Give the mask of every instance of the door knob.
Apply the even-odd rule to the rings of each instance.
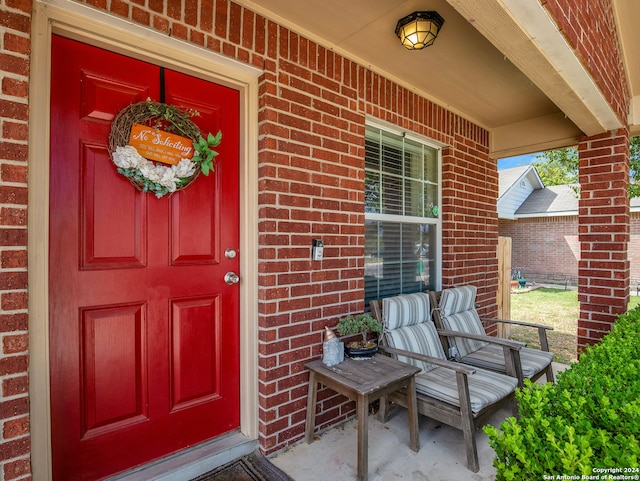
[[[239,282],[239,276],[233,272],[227,272],[224,277],[224,280],[227,284],[231,285],[235,284]]]

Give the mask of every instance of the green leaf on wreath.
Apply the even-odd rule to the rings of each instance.
[[[213,171],[213,164],[211,160],[207,159],[208,160],[204,160],[201,164],[201,169],[202,173],[206,176],[208,176],[210,171]]]
[[[222,132],[218,130],[218,132],[214,137],[213,134],[209,133],[207,138],[207,142],[210,147],[215,147],[219,145],[221,141],[222,136]]]
[[[204,137],[200,136],[197,141],[193,142],[194,149],[196,152],[191,161],[198,163],[204,175],[207,175],[214,170],[214,164],[213,159],[219,154],[211,148],[220,145],[222,133],[220,130],[216,135],[209,133],[206,139]]]

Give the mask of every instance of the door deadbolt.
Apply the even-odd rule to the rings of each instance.
[[[229,285],[237,284],[239,281],[239,276],[233,272],[227,272],[224,277],[224,281]]]
[[[231,248],[227,248],[224,254],[225,258],[229,259],[233,259],[237,256],[237,252],[233,249]]]

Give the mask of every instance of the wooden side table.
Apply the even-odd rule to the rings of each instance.
[[[306,424],[306,442],[310,444],[314,439],[315,422],[318,382],[326,386],[356,402],[358,426],[358,448],[357,481],[366,481],[368,476],[368,405],[379,398],[386,403],[386,395],[406,387],[407,391],[410,437],[409,442],[411,450],[418,452],[419,448],[418,423],[415,384],[415,375],[420,369],[379,354],[370,359],[360,360],[346,359],[341,363],[331,367],[325,366],[320,359],[304,365],[310,372]]]

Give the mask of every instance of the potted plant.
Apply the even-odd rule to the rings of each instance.
[[[349,315],[340,319],[336,327],[338,334],[342,337],[360,334],[362,339],[355,340],[345,343],[345,352],[349,357],[356,358],[364,358],[371,357],[377,352],[378,348],[377,338],[382,331],[382,325],[377,319],[367,314],[362,314],[358,315]],[[376,338],[372,340],[367,339],[370,333],[376,334]]]

